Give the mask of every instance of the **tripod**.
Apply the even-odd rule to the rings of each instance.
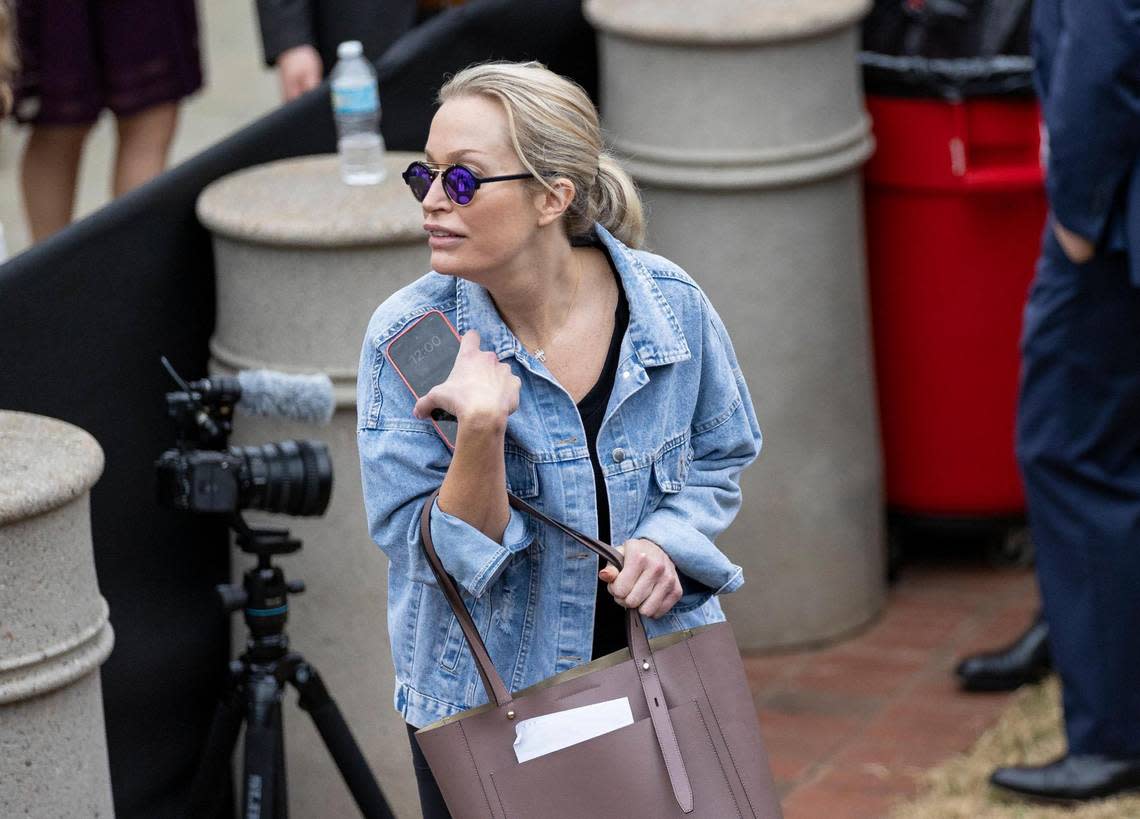
[[[217,803],[243,720],[246,726],[242,798],[242,819],[287,819],[287,793],[281,701],[287,682],[299,691],[299,706],[308,712],[365,819],[393,819],[393,814],[339,710],[317,672],[299,653],[289,651],[284,628],[288,612],[288,595],[304,592],[303,581],[287,581],[281,569],[271,564],[271,555],[298,551],[302,544],[283,529],[251,529],[236,512],[231,522],[242,550],[258,557],[257,565],[244,572],[242,586],[220,585],[217,589],[228,612],[242,610],[250,634],[245,652],[230,665],[228,686],[216,709],[200,767],[191,791],[186,819],[209,816]]]

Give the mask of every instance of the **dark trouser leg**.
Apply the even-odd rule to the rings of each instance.
[[[420,799],[423,819],[452,819],[435,779],[414,735],[416,730],[413,726],[408,725],[408,732],[414,767]]]
[[[1048,232],[1025,316],[1022,383],[1018,414],[1018,455],[1026,485],[1030,522],[1036,548],[1038,573],[1054,663],[1061,677],[1069,753],[1140,757],[1140,290],[1130,286],[1123,254],[1101,255],[1085,265],[1071,264]]]

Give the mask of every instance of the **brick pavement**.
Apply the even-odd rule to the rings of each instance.
[[[1029,623],[1037,607],[1037,592],[1031,569],[996,569],[984,565],[910,565],[890,591],[887,604],[879,619],[856,636],[821,649],[745,658],[745,664],[787,819],[880,819],[888,814],[891,804],[915,793],[918,775],[953,755],[968,750],[1009,704],[1010,694],[967,695],[958,691],[951,671],[959,658],[970,651],[997,647],[1016,637]]]

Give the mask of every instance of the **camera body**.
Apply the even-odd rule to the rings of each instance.
[[[241,399],[241,386],[236,378],[221,377],[182,384],[183,390],[166,394],[167,411],[176,428],[177,447],[164,452],[155,462],[158,502],[167,508],[209,514],[232,514],[246,508],[300,516],[319,516],[327,509],[332,489],[332,462],[326,445],[318,441],[289,440],[244,447],[228,446],[235,404]]]
[[[242,508],[239,473],[241,460],[228,452],[201,450],[187,452],[173,449],[164,452],[156,462],[156,470],[158,477],[158,498],[160,505],[179,510],[207,513],[227,513]]]

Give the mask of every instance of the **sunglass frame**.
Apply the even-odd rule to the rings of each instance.
[[[453,164],[445,167],[437,163],[430,163],[422,161],[413,161],[401,175],[401,176],[418,202],[422,202],[426,197],[437,176],[442,178],[443,190],[449,201],[458,206],[465,207],[473,201],[477,190],[484,184],[500,181],[506,181],[533,178],[533,174],[526,173],[479,177],[467,166],[460,164]],[[473,183],[467,202],[459,201],[460,194],[452,190],[455,186],[455,182],[449,182],[448,175],[455,171],[465,172]],[[423,182],[423,177],[413,173],[416,168],[424,168],[428,174],[427,183],[422,196],[418,196],[413,185],[413,179]]]

